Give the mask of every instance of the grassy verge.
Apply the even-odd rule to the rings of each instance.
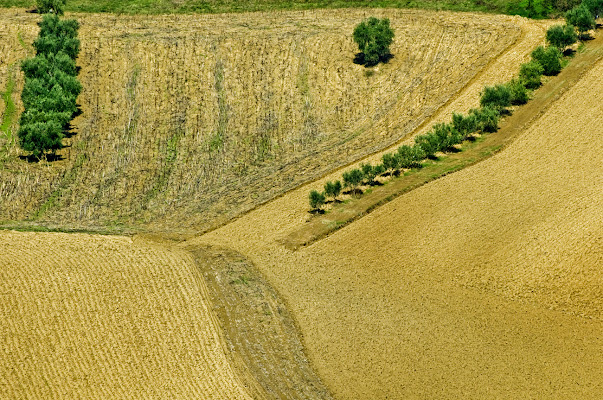
[[[0,133],[4,139],[4,143],[0,149],[0,160],[4,159],[8,150],[14,142],[14,136],[12,130],[14,123],[14,119],[16,112],[16,107],[12,97],[15,85],[14,75],[15,63],[9,67],[6,88],[1,97],[5,105],[5,109],[0,124]]]
[[[135,14],[192,13],[218,13],[293,10],[305,10],[323,8],[412,8],[459,11],[475,11],[497,13],[507,13],[518,7],[520,0],[186,0],[180,1],[158,0],[69,0],[64,10],[74,12],[105,12]],[[35,0],[4,0],[0,6],[5,7],[18,7],[33,8]]]

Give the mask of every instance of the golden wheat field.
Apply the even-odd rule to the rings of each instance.
[[[217,225],[297,185],[404,138],[480,74],[495,58],[534,33],[534,26],[517,17],[396,10],[374,10],[370,13],[389,17],[396,32],[392,61],[370,71],[352,62],[356,51],[351,36],[354,25],[368,14],[362,10],[315,11],[226,15],[128,16],[78,14],[82,50],[77,61],[84,90],[78,99],[84,113],[74,121],[74,136],[65,140],[60,162],[27,165],[18,160],[15,145],[9,147],[0,175],[0,220],[30,219],[46,225],[70,225],[74,227],[142,227],[155,230],[199,231]],[[37,16],[13,9],[0,11],[2,57],[0,71],[5,77],[9,66],[26,56],[26,45],[35,39]],[[524,60],[528,47],[515,49],[518,53],[496,77],[501,79]],[[13,97],[18,105],[22,75],[16,70],[17,87]],[[542,32],[537,30],[530,42],[542,42]]]
[[[531,21],[517,17],[401,10],[324,10],[226,15],[132,16],[77,14],[83,48],[77,61],[84,90],[78,100],[82,109],[58,161],[29,163],[21,158],[13,136],[0,134],[0,220],[56,227],[148,232],[130,237],[85,234],[0,232],[0,398],[408,399],[600,399],[603,395],[603,107],[602,60],[533,120],[514,142],[492,158],[406,193],[325,238],[294,251],[284,246],[282,241],[309,221],[307,192],[341,176],[342,165],[379,158],[379,151],[409,139],[452,113],[476,107],[482,86],[509,80],[543,38],[550,21]],[[14,79],[13,100],[21,108],[18,94],[24,83],[18,61],[30,55],[39,17],[17,9],[0,9],[0,91]],[[388,16],[396,32],[392,60],[370,71],[354,63],[353,26],[367,15]],[[188,241],[167,240],[173,233],[187,233]]]
[[[3,399],[34,398],[166,398],[251,399],[230,366],[226,356],[222,338],[208,299],[207,290],[189,254],[122,237],[95,236],[84,234],[21,233],[6,231],[0,233],[0,340],[3,360],[0,364],[0,395]]]
[[[303,204],[310,185],[291,192],[225,226],[192,241],[231,247],[250,258],[284,297],[298,321],[311,359],[336,398],[396,398],[599,399],[603,393],[603,302],[603,191],[603,89],[600,78],[603,73],[603,61],[599,61],[586,76],[551,106],[536,122],[503,152],[479,164],[409,192],[328,237],[293,253],[280,244],[283,237],[307,221],[307,205]]]

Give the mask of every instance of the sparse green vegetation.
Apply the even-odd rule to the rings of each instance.
[[[528,15],[528,0],[472,0],[461,2],[450,0],[419,0],[410,2],[405,0],[262,0],[207,0],[203,1],[195,0],[169,1],[127,0],[120,1],[112,0],[71,0],[64,7],[64,11],[81,12],[107,12],[133,14],[196,13],[219,13],[287,10],[306,10],[324,8],[407,8],[460,11],[477,11],[491,13],[502,13],[535,17],[539,16]],[[4,0],[1,6],[10,7],[35,7],[35,0]],[[564,11],[574,6],[565,4],[573,0],[558,0],[553,5],[542,8],[541,14],[551,12],[553,8]],[[545,3],[537,0],[535,10],[539,10],[538,5]]]

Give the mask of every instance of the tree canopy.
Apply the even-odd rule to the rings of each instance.
[[[358,46],[360,51],[363,55],[363,60],[366,65],[375,65],[384,59],[390,52],[389,47],[393,41],[394,35],[394,31],[390,26],[390,22],[388,18],[380,19],[374,17],[370,17],[356,26],[353,33],[353,37]]]

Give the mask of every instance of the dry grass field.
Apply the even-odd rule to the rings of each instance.
[[[4,399],[31,398],[157,398],[250,399],[249,393],[241,384],[226,358],[224,342],[210,304],[206,287],[194,264],[191,256],[181,251],[168,249],[122,237],[96,236],[80,234],[21,233],[5,231],[0,233],[0,347],[3,360],[0,364],[0,397]]]
[[[248,256],[283,296],[299,322],[310,357],[336,398],[396,398],[599,399],[603,393],[603,368],[600,357],[603,346],[603,191],[603,88],[601,81],[603,61],[599,61],[578,84],[569,90],[504,151],[479,164],[411,191],[328,237],[296,252],[285,249],[279,241],[307,220],[307,186],[291,192],[192,242],[228,246]]]
[[[284,247],[281,241],[308,221],[307,191],[341,175],[340,167],[404,141],[453,112],[475,107],[482,86],[509,80],[534,47],[542,43],[547,22],[534,22],[516,17],[372,9],[370,15],[388,15],[397,33],[392,60],[370,72],[352,62],[355,52],[350,31],[368,12],[360,9],[231,15],[126,16],[80,14],[82,110],[59,161],[31,163],[21,160],[10,133],[0,132],[0,219],[64,228],[146,230],[168,234],[210,231],[177,244],[154,235],[130,237],[0,231],[0,398],[199,398],[206,399],[297,398],[378,399],[600,399],[603,394],[603,194],[603,60],[537,118],[507,149],[481,163],[411,191],[327,237],[295,252]],[[36,17],[19,9],[0,10],[0,93],[14,80],[14,103],[23,84],[18,65],[37,33]]]
[[[64,141],[67,147],[60,152],[61,161],[28,165],[17,158],[18,150],[0,137],[8,157],[0,167],[0,220],[32,220],[39,224],[79,228],[114,227],[121,230],[135,227],[160,231],[202,231],[217,225],[289,189],[404,138],[472,82],[502,53],[514,48],[518,55],[508,62],[509,71],[515,71],[530,47],[509,47],[518,43],[540,43],[542,31],[518,17],[394,10],[371,10],[370,15],[389,16],[396,31],[392,60],[370,72],[352,62],[356,49],[351,37],[353,26],[369,14],[364,10],[315,11],[225,15],[127,16],[83,14],[71,15],[81,21],[82,52],[77,60],[84,89],[78,100],[84,113],[74,121],[74,136]],[[37,16],[16,9],[0,10],[2,56],[0,74],[6,78],[8,68],[27,54],[17,37],[30,44],[35,37]],[[18,106],[22,75],[17,72],[14,99]],[[505,79],[504,70],[496,78]]]

